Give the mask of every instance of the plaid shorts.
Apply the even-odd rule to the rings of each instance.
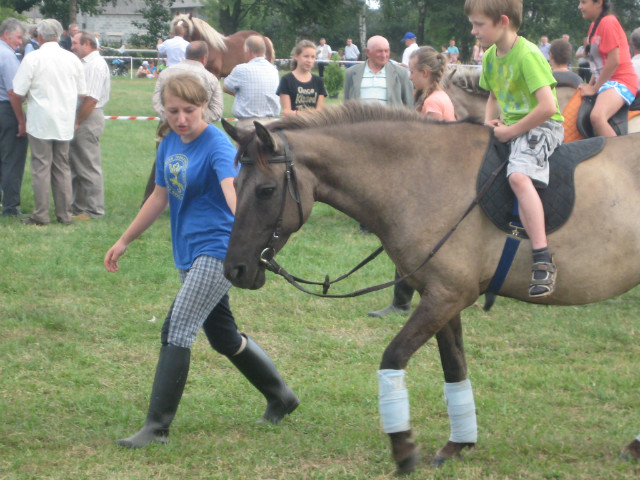
[[[564,137],[564,130],[562,124],[556,121],[548,120],[527,132],[511,140],[511,149],[507,171],[507,177],[513,173],[521,173],[531,178],[535,185],[539,187],[547,187],[549,179],[549,157],[562,142]]]
[[[223,261],[206,255],[200,255],[193,263],[190,269],[186,270],[179,269],[180,280],[182,285],[174,301],[169,330],[168,343],[175,346],[190,348],[198,332],[210,313],[227,292],[231,286],[230,282],[223,276]]]

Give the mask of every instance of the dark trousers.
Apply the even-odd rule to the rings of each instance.
[[[10,214],[17,214],[20,203],[20,199],[21,187],[25,166],[28,143],[27,137],[17,137],[18,129],[18,124],[17,119],[9,102],[0,102],[0,183],[3,209],[3,213]]]
[[[323,77],[325,67],[328,65],[328,62],[324,61],[318,61],[317,63],[318,69],[318,73],[320,77]]]

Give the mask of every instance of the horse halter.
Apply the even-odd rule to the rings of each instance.
[[[260,262],[268,269],[274,273],[278,273],[279,267],[273,260],[275,253],[275,244],[279,239],[281,235],[284,211],[286,203],[287,191],[298,207],[299,224],[297,229],[301,228],[304,222],[303,214],[297,177],[288,141],[282,131],[277,131],[283,142],[284,150],[284,155],[271,157],[268,161],[269,164],[281,163],[285,163],[284,183],[282,193],[280,208],[273,232],[266,246],[262,251],[259,258]],[[245,165],[253,164],[256,162],[244,153],[240,158],[240,164]]]

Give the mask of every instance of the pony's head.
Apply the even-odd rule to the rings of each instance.
[[[236,214],[225,262],[225,275],[236,287],[256,289],[262,287],[265,282],[266,262],[284,246],[291,234],[298,230],[310,215],[316,195],[317,180],[306,162],[315,154],[309,143],[310,137],[317,137],[318,132],[326,129],[325,135],[332,136],[333,129],[359,125],[368,122],[386,121],[390,123],[407,122],[430,122],[411,110],[361,104],[357,101],[342,105],[293,116],[265,125],[254,121],[254,128],[249,131],[240,130],[224,121],[224,129],[239,144],[236,160],[243,165],[235,181],[237,196]]]
[[[481,73],[481,69],[474,66],[452,66],[444,75],[441,82],[443,88],[452,100],[457,119],[478,122],[484,121],[486,103],[489,95],[489,92],[480,88],[479,82]]]

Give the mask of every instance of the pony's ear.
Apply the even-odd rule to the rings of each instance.
[[[265,126],[255,120],[254,123],[256,134],[263,144],[265,150],[271,153],[275,152],[276,147],[276,143],[274,138],[272,134]]]
[[[239,136],[237,128],[233,125],[223,118],[221,121],[223,127],[226,132],[232,139],[238,143],[239,143]]]

